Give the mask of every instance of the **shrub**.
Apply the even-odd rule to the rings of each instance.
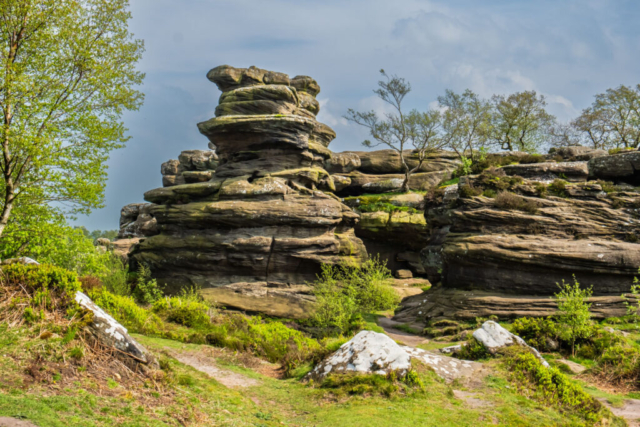
[[[550,318],[531,318],[524,317],[515,320],[512,324],[512,332],[525,340],[531,346],[541,351],[552,351],[557,350],[560,344],[560,327]]]
[[[164,328],[162,321],[158,316],[137,305],[135,301],[132,297],[113,294],[103,288],[101,290],[90,292],[89,295],[96,304],[103,309],[132,332],[155,335],[160,334]]]
[[[210,318],[209,314],[210,306],[204,302],[195,289],[183,289],[178,296],[160,298],[152,305],[152,311],[166,318],[166,320],[189,327],[204,327],[210,325]]]
[[[535,189],[539,198],[544,198],[547,196],[548,188],[547,186],[539,182],[536,182],[535,185]]]
[[[461,359],[468,360],[478,360],[485,359],[491,357],[491,355],[484,346],[484,345],[474,338],[472,337],[468,342],[462,345],[460,351],[456,355],[456,357]]]
[[[625,383],[633,382],[637,385],[640,375],[640,351],[637,347],[627,346],[620,343],[604,349],[597,368],[598,373],[602,375],[612,382]]]
[[[37,317],[44,318],[44,311],[52,312],[59,311],[70,316],[76,313],[79,308],[75,302],[75,293],[81,290],[81,284],[75,273],[56,266],[46,264],[36,265],[11,264],[3,267],[0,279],[6,288],[20,288],[28,293],[28,304],[33,309],[25,313],[25,317],[33,321]],[[38,317],[34,310],[42,312]]]
[[[566,197],[566,183],[564,180],[560,179],[555,179],[548,187],[550,192],[551,192],[557,196],[562,197]]]
[[[546,405],[551,405],[571,410],[575,410],[588,420],[592,422],[598,421],[606,413],[601,404],[593,397],[588,394],[577,384],[573,382],[556,368],[547,368],[531,353],[514,346],[506,351],[504,362],[510,373],[511,377],[517,384],[520,392]]]
[[[502,191],[495,197],[494,201],[494,205],[498,208],[508,210],[519,210],[531,214],[535,214],[538,208],[536,203],[515,194],[506,191]]]
[[[152,304],[163,296],[163,294],[158,285],[156,280],[151,277],[150,269],[145,264],[140,264],[139,267],[136,278],[135,287],[133,290],[133,296],[139,303],[146,304]]]
[[[634,300],[630,300],[627,296],[623,294],[622,297],[624,301],[627,308],[627,315],[631,317],[636,323],[640,316],[640,280],[635,276],[630,289],[630,293]],[[637,272],[640,274],[640,267]]]
[[[546,162],[547,160],[543,155],[537,154],[530,154],[528,155],[520,158],[519,161],[520,164],[529,164]]]
[[[482,194],[482,190],[473,186],[469,184],[465,184],[460,186],[458,191],[461,198],[470,198],[481,195]]]
[[[615,185],[611,182],[610,181],[598,180],[597,183],[601,186],[602,190],[603,191],[608,194],[616,191]]]
[[[372,258],[357,266],[323,265],[321,274],[313,285],[313,291],[316,298],[316,309],[310,320],[311,324],[322,329],[329,334],[338,334],[357,329],[361,326],[361,318],[362,314],[374,311],[394,308],[400,302],[397,293],[386,283],[391,277],[390,271],[386,268],[386,264],[377,258]]]
[[[557,319],[561,326],[561,337],[571,343],[572,356],[575,355],[575,344],[577,340],[589,338],[594,332],[594,325],[589,311],[591,304],[587,303],[588,298],[592,296],[592,288],[581,289],[578,280],[573,276],[574,284],[568,284],[562,281],[562,285],[558,284],[560,292],[556,293],[554,297],[558,306],[559,313]]]

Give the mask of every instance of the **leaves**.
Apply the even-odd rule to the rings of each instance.
[[[103,206],[104,187],[106,180],[106,162],[112,150],[122,147],[127,140],[126,129],[120,119],[124,110],[135,110],[141,105],[144,95],[133,88],[142,83],[143,74],[134,69],[143,51],[142,41],[133,39],[126,26],[130,17],[127,0],[0,0],[0,58],[3,71],[0,75],[0,109],[2,114],[0,132],[2,151],[0,158],[0,233],[9,222],[13,208],[23,210],[36,205],[55,204],[56,214],[88,213],[91,209]]]

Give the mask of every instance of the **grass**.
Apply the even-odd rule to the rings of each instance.
[[[176,379],[162,387],[133,387],[113,378],[103,390],[90,376],[59,388],[54,384],[35,384],[16,386],[15,382],[0,382],[0,416],[21,416],[43,427],[108,426],[174,426],[181,425],[202,426],[209,425],[232,426],[333,426],[338,425],[361,426],[478,426],[499,424],[512,426],[581,425],[581,420],[577,416],[542,406],[519,395],[510,385],[504,372],[492,361],[496,372],[469,390],[488,403],[486,407],[472,408],[453,395],[452,388],[430,371],[419,372],[426,391],[388,397],[374,393],[362,395],[336,395],[335,390],[311,386],[295,379],[281,380],[269,377],[242,366],[230,351],[229,357],[217,359],[217,365],[257,380],[259,385],[239,390],[228,389],[206,375],[167,356],[162,356],[163,366]],[[2,334],[3,353],[0,357],[0,367],[3,372],[23,376],[13,358],[23,352],[21,344],[25,329],[12,334]],[[198,352],[204,346],[180,343],[172,340],[135,335],[136,339],[156,354],[161,355],[169,350]]]

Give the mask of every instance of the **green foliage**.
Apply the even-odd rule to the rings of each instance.
[[[238,351],[249,351],[272,362],[282,362],[286,372],[291,373],[296,368],[323,350],[318,341],[307,337],[302,333],[285,325],[278,321],[265,321],[258,317],[250,317],[238,314],[216,317],[211,325],[205,330],[206,342],[212,345],[229,348]]]
[[[610,181],[598,180],[597,183],[601,186],[602,190],[603,191],[608,194],[616,191],[615,185],[611,182]]]
[[[133,332],[151,335],[160,335],[164,329],[163,322],[158,316],[143,308],[137,305],[133,297],[112,294],[107,289],[100,289],[89,293],[94,303],[106,311],[119,322]]]
[[[310,320],[313,326],[323,329],[329,334],[339,334],[360,328],[361,323],[361,316],[365,313],[380,310],[392,309],[399,303],[398,294],[386,283],[391,277],[390,271],[386,268],[386,264],[377,258],[372,258],[359,265],[351,266],[323,265],[321,274],[313,285],[313,291],[317,301],[315,311]]]
[[[555,351],[560,343],[561,326],[556,323],[552,318],[532,318],[524,317],[515,320],[512,324],[511,332],[521,337],[531,346],[541,351]]]
[[[580,386],[569,379],[556,368],[547,368],[531,353],[514,346],[507,351],[504,362],[511,374],[512,379],[518,384],[518,388],[521,393],[546,405],[559,407],[578,412],[586,419],[592,422],[600,420],[604,411],[601,404],[593,397],[586,393]]]
[[[525,91],[507,95],[495,95],[491,98],[493,106],[490,133],[490,137],[501,149],[511,151],[516,150],[530,152],[535,152],[546,140],[548,128],[556,118],[545,111],[546,101],[543,95],[537,95],[535,91]]]
[[[472,167],[473,161],[470,157],[462,156],[461,155],[460,161],[461,159],[461,164],[459,167],[459,171],[460,175],[458,176],[464,176],[468,175],[472,173]]]
[[[456,177],[449,180],[443,181],[440,183],[439,183],[438,187],[446,187],[450,185],[454,185],[458,184],[460,179],[459,177]]]
[[[522,178],[518,176],[507,176],[503,169],[495,169],[493,166],[481,172],[476,182],[476,184],[484,188],[493,190],[497,192],[499,191],[510,190],[523,182]]]
[[[76,274],[67,270],[47,264],[35,265],[12,264],[2,267],[2,283],[13,287],[18,286],[27,291],[31,298],[29,304],[32,309],[25,311],[24,318],[28,321],[34,321],[39,317],[36,313],[40,311],[59,311],[66,312],[70,316],[76,313],[78,307],[75,301],[75,293],[81,289],[81,285]]]
[[[100,238],[106,238],[112,241],[117,239],[118,234],[118,230],[96,230],[90,231],[83,226],[78,227],[82,232],[84,236],[94,241]]]
[[[461,346],[460,351],[456,355],[456,357],[466,360],[478,360],[490,358],[491,354],[487,350],[484,345],[474,338],[472,337],[468,342]]]
[[[152,304],[152,311],[158,314],[167,320],[176,323],[189,327],[202,327],[210,325],[210,316],[209,314],[210,308],[198,294],[196,289],[183,289],[178,296],[160,298]]]
[[[549,184],[548,188],[550,192],[557,196],[562,197],[566,197],[566,188],[567,182],[561,179],[556,179],[551,183]]]
[[[122,146],[127,141],[126,129],[120,119],[124,111],[138,109],[144,96],[133,88],[141,84],[144,75],[135,69],[143,50],[143,42],[133,38],[126,28],[130,17],[127,0],[102,1],[98,0],[5,0],[2,7],[3,23],[0,32],[2,40],[13,40],[2,45],[0,64],[4,70],[0,83],[0,106],[7,115],[0,129],[5,154],[0,160],[0,168],[4,171],[0,184],[0,234],[12,219],[13,209],[19,215],[25,215],[27,211],[39,208],[54,210],[58,214],[88,213],[91,209],[102,206],[106,179],[106,161],[111,151]],[[27,226],[35,225],[34,233],[40,226],[31,221],[21,221],[13,229],[26,230]],[[56,203],[56,209],[51,208],[47,203]]]
[[[459,186],[458,192],[460,197],[465,199],[472,198],[481,194],[482,194],[482,189],[478,188],[475,187],[469,184],[464,184],[466,185]]]
[[[562,325],[561,334],[563,338],[571,343],[572,355],[575,355],[575,344],[577,340],[589,338],[594,332],[594,325],[589,311],[591,304],[587,303],[592,294],[592,287],[585,289],[580,288],[580,285],[574,275],[572,284],[562,281],[562,285],[558,284],[560,292],[556,293],[554,298],[558,306],[558,322]]]
[[[518,210],[534,215],[538,209],[538,205],[533,201],[509,192],[507,191],[503,191],[498,193],[494,200],[494,205],[498,208],[508,210]]]
[[[638,277],[634,277],[633,283],[631,286],[629,293],[633,299],[632,301],[626,294],[621,294],[627,308],[627,315],[630,316],[633,321],[637,323],[640,318],[640,281]],[[640,267],[637,272],[640,274]]]
[[[156,280],[152,278],[150,269],[145,264],[140,264],[137,272],[135,284],[132,294],[137,301],[143,304],[152,304],[161,298],[162,298],[163,294]]]
[[[391,397],[401,392],[406,393],[414,391],[423,392],[425,388],[423,381],[418,373],[412,369],[407,372],[404,376],[397,375],[395,371],[386,375],[353,373],[331,374],[326,377],[319,386],[324,389],[330,389],[334,395],[361,395],[368,396],[381,395],[387,397]]]

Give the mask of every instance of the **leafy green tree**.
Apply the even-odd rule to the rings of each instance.
[[[443,142],[445,146],[455,151],[463,161],[467,158],[474,160],[480,157],[485,150],[490,136],[491,114],[491,104],[467,88],[461,95],[450,90],[446,91],[444,96],[438,97],[440,108],[443,112]]]
[[[582,289],[574,274],[573,284],[562,282],[562,285],[558,284],[560,292],[556,293],[554,297],[558,306],[558,323],[564,328],[561,328],[561,336],[566,340],[571,342],[572,351],[572,355],[575,356],[575,344],[577,340],[588,338],[593,334],[594,326],[589,309],[591,305],[586,301],[592,296],[592,287]]]
[[[385,118],[380,118],[375,111],[358,112],[350,108],[344,118],[367,128],[375,142],[364,140],[363,145],[369,148],[385,145],[399,153],[402,171],[405,176],[401,188],[401,192],[408,192],[410,175],[419,170],[430,154],[445,146],[440,134],[441,126],[441,114],[433,109],[422,113],[415,109],[407,113],[403,109],[402,103],[405,97],[411,90],[411,84],[404,79],[394,75],[389,77],[384,70],[379,70],[384,79],[378,82],[378,89],[373,91],[381,99],[392,107],[393,113],[385,114]],[[418,162],[411,168],[407,163],[405,150],[413,146],[412,158]]]
[[[581,132],[586,143],[594,147],[603,149],[616,147],[633,148],[640,148],[640,85],[633,87],[622,85],[614,89],[609,89],[604,93],[596,95],[594,103],[589,108],[585,109],[579,117],[572,122],[575,128]]]
[[[537,95],[535,91],[523,91],[506,96],[502,95],[494,95],[491,100],[493,108],[492,115],[492,121],[490,129],[490,138],[503,150],[513,151],[514,150],[530,152],[536,152],[547,138],[547,132],[555,118],[545,111],[546,101],[543,95]]]
[[[7,230],[15,212],[33,218],[33,209],[44,206],[51,207],[44,217],[88,213],[91,209],[102,206],[106,174],[106,161],[111,151],[122,146],[127,141],[126,130],[120,119],[124,110],[136,110],[142,103],[143,95],[134,88],[142,82],[144,75],[134,68],[143,51],[143,41],[135,40],[126,27],[130,16],[127,0],[0,0],[0,121],[0,236]],[[24,231],[26,224],[15,226],[13,233]],[[3,244],[11,246],[16,244],[3,238]]]

